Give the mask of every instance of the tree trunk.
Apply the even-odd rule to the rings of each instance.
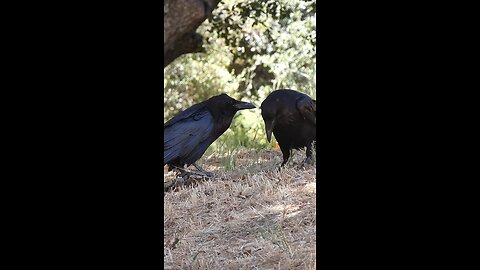
[[[202,52],[202,36],[194,31],[207,19],[220,1],[221,0],[164,0],[164,67],[165,67],[178,57],[184,54],[198,52]]]

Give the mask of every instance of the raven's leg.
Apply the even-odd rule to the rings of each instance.
[[[168,165],[169,167],[168,171],[174,171],[176,177],[179,177],[184,179],[184,180],[189,178],[190,174],[191,173],[187,172],[185,168],[184,169],[185,164],[177,164],[173,165]]]
[[[306,151],[306,158],[303,162],[303,164],[308,164],[312,165],[314,163],[312,157],[312,144],[307,144]]]
[[[176,167],[177,170],[179,174],[177,175],[181,177],[180,178],[186,179],[189,178],[190,174],[182,167]]]
[[[196,169],[206,176],[209,177],[213,177],[214,175],[213,173],[205,171],[205,170],[195,163],[191,164],[194,165]]]
[[[283,156],[283,161],[280,167],[283,167],[287,162],[290,156],[291,152],[290,147],[283,147],[285,148],[281,148],[281,149]]]

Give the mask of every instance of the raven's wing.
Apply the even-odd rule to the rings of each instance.
[[[177,119],[174,124],[164,125],[164,164],[167,164],[175,159],[180,158],[191,164],[200,158],[208,147],[210,143],[209,136],[213,129],[214,125],[214,120],[212,115],[207,110],[203,110],[190,115],[189,117],[181,119]]]
[[[179,121],[186,119],[190,117],[194,114],[202,111],[206,109],[205,105],[202,101],[201,103],[196,104],[185,110],[181,112],[168,121],[164,124],[164,127],[170,126],[178,122]]]
[[[304,96],[297,99],[296,106],[303,118],[306,119],[315,125],[316,125],[316,101],[311,99],[307,96]]]

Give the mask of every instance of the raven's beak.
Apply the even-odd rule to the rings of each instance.
[[[247,102],[246,102],[238,101],[232,106],[238,110],[249,109],[257,108],[252,104]]]
[[[274,128],[275,120],[270,121],[272,122],[265,122],[266,128],[266,134],[268,142],[270,143],[273,129]]]

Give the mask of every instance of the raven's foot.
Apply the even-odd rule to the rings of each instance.
[[[204,171],[200,172],[195,172],[191,171],[189,172],[188,173],[188,177],[193,177],[197,176],[195,177],[201,176],[199,177],[213,178],[214,176],[214,174],[213,173]]]
[[[205,170],[198,165],[194,163],[193,164],[195,167],[199,172],[192,172],[190,173],[194,174],[207,177],[214,177],[214,173],[205,171]]]
[[[283,169],[284,169],[287,162],[288,161],[283,161],[279,167],[278,166],[277,172],[279,172]]]
[[[214,176],[214,174],[209,172],[203,171],[199,172],[189,171],[182,171],[178,176],[184,180],[186,181],[188,179],[192,177],[199,177],[197,176],[204,177],[213,178]]]
[[[312,157],[307,157],[305,160],[304,159],[300,165],[300,167],[304,167],[306,165],[313,165],[316,163],[314,162]]]
[[[315,163],[312,157],[307,157],[304,161],[305,164],[314,165]]]

